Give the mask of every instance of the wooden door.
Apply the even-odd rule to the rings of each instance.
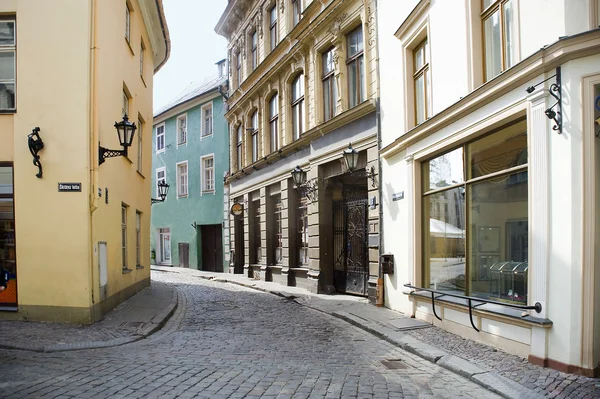
[[[205,225],[201,226],[202,250],[202,270],[206,271],[219,272],[223,272],[222,233],[222,226],[220,225]]]
[[[179,257],[179,267],[188,268],[189,268],[189,243],[178,243]]]

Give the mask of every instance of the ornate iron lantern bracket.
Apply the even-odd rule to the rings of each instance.
[[[158,193],[160,198],[151,198],[151,204],[159,203],[164,202],[167,196],[170,185],[163,181],[158,182]]]
[[[28,135],[28,146],[31,153],[33,157],[33,164],[38,167],[38,172],[36,175],[37,178],[42,178],[43,172],[42,165],[40,161],[40,157],[38,154],[44,147],[44,143],[39,135],[40,129],[39,127],[35,127],[32,131],[32,133]]]
[[[560,66],[556,68],[556,74],[532,86],[530,86],[525,90],[530,94],[535,91],[536,87],[544,83],[550,79],[555,77],[555,83],[550,84],[549,94],[556,99],[556,103],[544,111],[549,120],[550,119],[554,121],[554,125],[552,129],[560,134],[562,133],[563,124],[562,115],[562,103],[561,70]]]

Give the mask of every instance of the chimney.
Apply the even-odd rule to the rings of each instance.
[[[216,63],[218,70],[218,77],[221,78],[225,77],[227,76],[226,63],[226,59],[222,59]]]

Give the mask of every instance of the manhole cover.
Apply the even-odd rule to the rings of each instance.
[[[380,362],[388,369],[393,370],[402,369],[406,369],[409,367],[399,359],[391,359],[389,360],[384,360]]]

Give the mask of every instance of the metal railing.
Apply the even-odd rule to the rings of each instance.
[[[411,294],[414,292],[421,291],[430,292],[434,316],[441,321],[443,320],[437,314],[435,307],[435,300],[444,296],[448,296],[467,300],[468,304],[470,321],[473,328],[478,332],[480,331],[474,324],[472,316],[472,308],[474,308],[488,303],[523,310],[534,310],[538,313],[541,313],[542,309],[541,303],[537,302],[533,305],[521,305],[491,300],[452,293],[427,288],[417,287],[410,284],[404,284],[405,287],[410,288],[414,290]],[[482,303],[480,303],[473,305],[473,301]],[[435,294],[440,294],[436,298]]]

